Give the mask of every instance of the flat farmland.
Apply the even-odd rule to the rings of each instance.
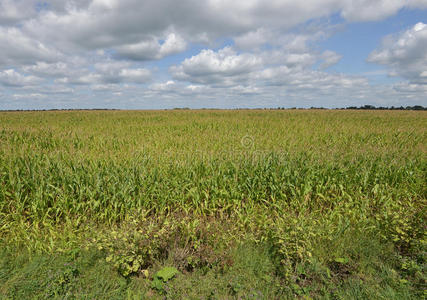
[[[350,299],[415,299],[426,296],[427,113],[422,111],[281,110],[170,110],[166,111],[78,111],[0,112],[0,298],[113,299],[293,299]]]

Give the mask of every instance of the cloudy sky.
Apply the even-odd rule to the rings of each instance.
[[[312,106],[339,107],[368,104],[393,106],[408,105],[427,105],[427,0],[184,0],[64,0],[46,1],[24,0],[0,0],[0,109],[91,108],[116,108],[143,109],[185,107],[199,108],[204,107],[232,108],[237,107],[308,107]]]

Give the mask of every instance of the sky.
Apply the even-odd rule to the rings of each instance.
[[[366,105],[385,106],[427,105],[427,0],[206,0],[66,0],[46,1],[24,0],[0,0],[0,109],[61,109],[80,108],[163,109],[181,107],[202,108],[325,107],[329,108]]]

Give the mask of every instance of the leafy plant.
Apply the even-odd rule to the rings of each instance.
[[[179,273],[179,272],[176,268],[172,267],[165,267],[160,270],[154,274],[152,282],[152,288],[162,293],[165,293],[165,284]]]

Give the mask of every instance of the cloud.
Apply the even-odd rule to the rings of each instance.
[[[408,83],[402,82],[403,83],[398,83],[393,86],[394,90],[406,94],[413,94],[418,95],[421,93],[427,95],[427,85],[415,84]]]
[[[235,38],[234,41],[237,48],[248,50],[249,49],[256,49],[268,43],[270,43],[275,40],[273,38],[277,38],[277,34],[275,34],[272,32],[264,28],[259,28],[255,30],[247,32]]]
[[[264,84],[269,85],[276,85],[278,80],[293,81],[292,76],[305,72],[310,71],[318,61],[322,70],[337,63],[341,59],[340,55],[332,51],[325,51],[319,54],[302,45],[295,47],[292,44],[291,47],[284,46],[262,51],[237,53],[232,47],[226,47],[217,51],[209,50],[203,50],[198,54],[184,60],[180,65],[171,67],[170,71],[174,79],[199,84],[203,84],[219,86],[239,86],[250,83],[254,85],[256,80],[265,80]],[[276,73],[280,70],[280,74],[269,77],[268,74]]]
[[[91,90],[99,92],[103,92],[108,91],[106,92],[118,91],[122,88],[121,87],[119,84],[115,84],[109,83],[111,84],[95,84],[91,85]]]
[[[127,0],[92,0],[54,1],[44,2],[32,0],[0,0],[0,19],[9,20],[12,25],[19,21],[19,28],[0,27],[0,50],[1,54],[0,64],[23,64],[38,61],[52,62],[59,53],[78,55],[85,55],[86,51],[103,49],[114,50],[119,57],[138,61],[162,59],[167,56],[185,51],[189,43],[200,42],[210,46],[217,38],[228,37],[234,38],[237,47],[245,50],[269,43],[291,44],[286,39],[289,35],[283,33],[291,28],[312,19],[317,19],[339,13],[348,20],[376,20],[384,18],[405,7],[413,8],[426,7],[424,1],[416,0],[309,0],[302,2],[287,0],[274,0],[268,1],[254,0],[233,2],[220,0],[199,1],[191,0],[177,1],[173,0],[151,1]],[[293,41],[297,47],[306,43],[303,35],[297,35],[301,39]]]
[[[349,21],[357,22],[364,21],[377,21],[391,16],[395,14],[400,10],[406,8],[427,8],[427,2],[424,0],[343,0],[342,5],[341,16],[345,19]]]
[[[13,25],[23,20],[27,19],[36,15],[35,5],[37,1],[27,0],[0,0],[0,25]]]
[[[341,13],[342,17],[350,21],[374,21],[379,20],[392,15],[405,6],[407,1],[397,0],[358,0],[354,1],[345,1],[343,9]]]
[[[307,50],[296,52],[281,49],[277,50],[268,50],[257,53],[237,53],[232,47],[226,47],[217,51],[207,50],[202,50],[199,54],[185,60],[181,65],[172,67],[170,71],[174,79],[179,82],[191,84],[186,86],[178,83],[154,85],[152,89],[157,92],[167,90],[170,94],[172,87],[177,95],[184,95],[189,88],[193,86],[193,94],[200,95],[199,90],[213,97],[236,97],[262,95],[263,98],[280,98],[286,95],[286,99],[295,99],[296,102],[299,96],[301,101],[311,99],[323,99],[338,95],[349,97],[354,100],[357,95],[363,96],[361,90],[370,88],[366,78],[339,74],[330,74],[323,71],[312,70],[317,61],[322,61],[325,67],[337,62],[341,56],[331,51],[322,53],[318,55]]]
[[[55,80],[56,83],[67,84],[84,85],[97,84],[103,82],[103,78],[102,75],[94,73],[90,73],[77,77],[66,77],[60,78]]]
[[[30,63],[38,60],[47,61],[52,61],[59,58],[60,54],[59,52],[29,36],[23,33],[20,29],[13,27],[0,27],[0,65],[12,66]]]
[[[28,86],[30,86],[38,84],[42,82],[43,81],[39,78],[35,76],[30,75],[26,76],[19,73],[12,69],[6,69],[8,70],[0,71],[0,84],[11,87]]]
[[[47,97],[47,95],[38,93],[32,93],[28,94],[14,94],[11,96],[15,99],[43,99]]]
[[[409,80],[412,83],[423,84],[427,84],[427,78],[424,76],[427,69],[427,46],[427,25],[421,22],[416,24],[411,28],[399,34],[387,36],[384,40],[381,47],[370,54],[368,58],[369,62],[385,65],[389,68],[391,74],[397,75]]]
[[[135,69],[122,69],[118,75],[121,80],[126,82],[139,83],[145,83],[150,80],[151,76],[151,72],[147,69],[143,68],[139,68]]]
[[[211,84],[213,83],[225,85],[229,85],[237,78],[242,78],[241,76],[249,73],[260,67],[262,63],[261,59],[255,55],[246,53],[242,54],[238,54],[230,47],[226,47],[216,52],[209,49],[202,50],[199,54],[191,57],[184,60],[180,66],[172,66],[170,70],[174,78],[180,80],[186,80],[195,83]]]
[[[35,64],[31,65],[27,65],[22,68],[26,72],[39,75],[40,76],[49,77],[62,76],[66,76],[70,73],[71,67],[67,63],[61,62],[49,63],[42,61],[40,62],[36,62]]]
[[[83,85],[92,85],[103,86],[111,84],[127,83],[131,83],[142,84],[148,82],[151,78],[151,71],[147,69],[143,68],[119,68],[121,62],[105,65],[96,64],[95,69],[99,72],[91,72],[80,74],[76,76],[71,76],[60,78],[55,80],[56,83],[66,84]],[[128,65],[126,62],[122,65]]]
[[[148,40],[141,41],[141,42],[133,44],[129,44],[121,46],[115,48],[119,57],[142,61],[147,60],[157,60],[170,55],[182,52],[186,49],[187,45],[184,39],[178,35],[174,33],[170,33],[166,38],[162,44],[157,39],[153,38]]]
[[[405,5],[409,8],[418,8],[423,9],[427,8],[427,1],[423,0],[407,0],[407,5]]]
[[[321,58],[323,61],[320,66],[321,69],[327,69],[327,68],[336,64],[341,60],[342,56],[338,54],[335,52],[329,50],[325,50],[321,55]]]
[[[384,0],[310,0],[303,1],[283,0],[262,1],[258,0],[238,1],[210,0],[206,1],[186,0],[177,1],[173,0],[151,1],[128,0],[97,1],[62,1],[58,4],[49,4],[35,16],[23,22],[23,29],[40,41],[55,43],[58,48],[64,51],[70,49],[84,49],[117,48],[118,54],[135,59],[154,59],[185,49],[185,41],[196,42],[212,41],[221,37],[239,37],[238,44],[248,46],[252,43],[261,43],[265,40],[264,31],[287,30],[306,21],[330,16],[339,13],[346,19],[351,21],[378,20],[390,16],[405,7],[416,8],[425,6],[422,1]],[[19,7],[10,1],[6,1],[10,7]],[[165,37],[171,30],[173,33]],[[164,44],[158,41],[164,39]]]
[[[173,80],[169,80],[169,81],[162,83],[156,83],[149,86],[149,89],[153,91],[162,92],[173,92],[175,91],[177,86],[175,82]]]

